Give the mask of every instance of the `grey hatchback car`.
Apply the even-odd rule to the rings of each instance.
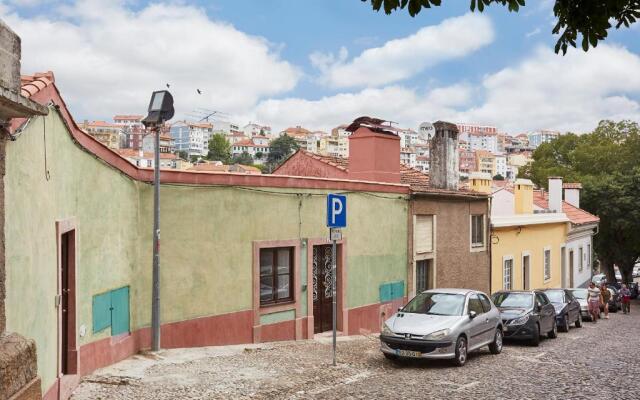
[[[394,360],[400,358],[451,359],[460,367],[466,363],[468,353],[488,344],[491,353],[498,354],[502,351],[503,339],[502,322],[499,311],[485,293],[466,289],[433,289],[419,293],[405,306],[385,322],[380,336],[381,350],[386,358]]]

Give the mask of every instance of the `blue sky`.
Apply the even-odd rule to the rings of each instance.
[[[640,118],[640,28],[612,30],[606,44],[588,53],[572,51],[565,57],[551,53],[557,37],[550,33],[554,24],[551,0],[532,1],[518,13],[509,13],[505,7],[491,6],[482,14],[469,14],[467,0],[445,2],[445,6],[425,10],[413,19],[404,9],[391,15],[373,12],[369,4],[358,0],[182,1],[157,2],[92,0],[60,2],[41,0],[0,1],[0,16],[23,37],[23,73],[53,69],[59,86],[76,119],[108,119],[115,113],[143,113],[149,91],[170,82],[176,98],[178,119],[197,107],[225,111],[240,124],[252,121],[273,125],[276,130],[293,124],[325,130],[366,113],[414,127],[422,121],[445,119],[494,125],[510,133],[547,128],[578,131],[591,130],[602,118]],[[205,94],[197,96],[194,88],[200,88]]]

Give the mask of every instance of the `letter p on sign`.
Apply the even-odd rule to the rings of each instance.
[[[329,194],[327,197],[327,227],[332,228],[341,228],[346,227],[346,196],[344,195]]]

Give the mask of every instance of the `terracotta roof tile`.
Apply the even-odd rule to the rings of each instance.
[[[562,210],[567,216],[572,223],[578,225],[592,223],[596,223],[600,221],[599,217],[596,216],[582,209],[576,207],[563,200]],[[548,208],[548,193],[536,190],[534,190],[533,199],[536,206],[546,209]]]
[[[582,184],[580,183],[564,183],[563,185],[563,189],[582,189]]]
[[[21,76],[21,95],[28,98],[32,96],[41,90],[54,83],[55,81],[52,71],[46,73],[39,73],[30,76],[26,75]]]

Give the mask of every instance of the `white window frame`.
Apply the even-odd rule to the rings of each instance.
[[[543,253],[543,278],[545,283],[549,282],[551,280],[552,276],[552,253],[551,248],[552,247],[548,246],[544,248]],[[547,262],[546,258],[547,250],[549,253],[549,272],[547,276]]]
[[[486,235],[487,227],[487,219],[486,214],[470,214],[469,225],[470,229],[469,233],[470,242],[470,252],[478,252],[485,251],[486,249],[487,233]],[[477,216],[481,216],[483,221],[482,238],[482,246],[477,246],[479,245],[474,246],[473,239],[473,219]]]
[[[504,256],[502,262],[502,286],[503,290],[513,290],[514,286],[514,270],[515,272],[514,257],[511,255],[507,256]],[[509,275],[508,286],[507,288],[506,269],[507,271],[506,265],[509,260],[510,262],[510,268]]]
[[[578,271],[581,272],[583,271],[584,267],[583,259],[584,255],[584,251],[582,246],[578,248],[579,258]]]

